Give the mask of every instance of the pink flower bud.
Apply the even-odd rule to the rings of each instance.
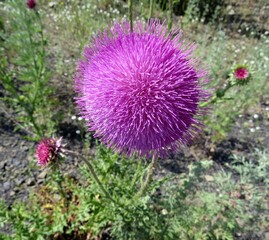
[[[28,8],[30,9],[34,9],[36,5],[36,1],[34,0],[27,0],[27,2],[26,3]]]
[[[45,139],[41,140],[36,149],[36,155],[38,160],[38,164],[44,166],[45,166],[51,162],[56,160],[60,155],[62,151],[61,146],[62,148],[61,140],[62,142],[62,138],[56,140],[53,138],[47,138],[49,139]]]
[[[248,69],[243,67],[240,67],[236,69],[235,68],[234,75],[237,80],[244,80],[248,78],[249,77],[249,73]]]

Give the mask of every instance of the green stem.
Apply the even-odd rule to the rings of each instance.
[[[168,30],[170,31],[172,27],[172,23],[173,13],[173,0],[169,0],[169,4],[168,17]]]
[[[147,190],[147,189],[149,185],[152,180],[153,174],[156,167],[156,159],[157,161],[155,154],[153,154],[151,163],[149,164],[148,169],[147,175],[145,180],[144,183],[145,184],[142,184],[140,189],[136,195],[135,194],[134,200],[135,200],[143,196]]]
[[[112,197],[109,193],[103,186],[96,173],[95,172],[94,168],[90,162],[91,161],[89,161],[81,155],[80,154],[69,150],[66,150],[64,151],[74,155],[78,157],[83,161],[85,162],[88,167],[91,173],[93,178],[99,186],[102,191],[106,197],[116,204],[120,205],[122,204],[120,204],[112,198]]]
[[[45,40],[44,42],[43,26],[42,21],[39,13],[36,9],[35,12],[39,21],[40,26],[40,30],[41,44],[41,58],[42,60],[41,59],[39,70],[38,75],[41,79],[43,68],[43,59],[45,55],[45,49],[44,44]]]
[[[210,100],[201,104],[200,103],[200,107],[207,107],[207,106],[216,102],[217,102],[217,98],[218,98],[215,94]]]
[[[153,15],[154,1],[155,0],[150,0],[150,4],[149,17],[147,18],[151,19]]]
[[[209,101],[205,102],[199,106],[204,107],[205,107],[211,104],[214,104],[215,103],[220,99],[225,96],[226,92],[235,85],[230,84],[230,82],[228,82],[228,83],[224,89],[221,89],[217,90],[217,92]]]
[[[68,198],[64,190],[63,189],[62,183],[63,179],[63,178],[57,165],[55,171],[57,176],[56,177],[57,179],[56,180],[58,187],[60,193],[64,201],[64,204],[67,209],[68,209],[69,203]]]
[[[28,36],[31,48],[31,51],[33,59],[34,66],[36,77],[38,77],[38,68],[36,58],[35,59],[36,54],[34,50],[35,50],[34,45],[34,44],[31,31],[30,32],[31,25],[30,27],[28,19],[26,19],[27,29]]]
[[[128,13],[130,25],[131,32],[133,32],[133,10],[132,12],[133,5],[133,1],[132,0],[128,0]]]
[[[38,125],[37,125],[33,116],[33,113],[34,112],[36,107],[35,107],[37,95],[39,90],[40,90],[40,80],[42,72],[42,70],[41,68],[43,64],[39,67],[36,60],[36,53],[34,45],[33,36],[32,32],[30,31],[31,27],[30,25],[31,23],[27,17],[26,20],[26,26],[29,40],[31,47],[31,52],[33,59],[34,66],[35,72],[35,80],[34,84],[35,88],[32,101],[31,102],[33,111],[30,112],[29,110],[28,113],[30,120],[34,127],[36,131],[40,138],[42,135],[42,134]],[[43,42],[43,31],[41,35]],[[42,55],[43,53],[43,44],[42,42]]]
[[[138,165],[137,166],[137,170],[133,177],[131,184],[130,185],[132,189],[136,184],[139,179],[140,175],[141,174],[139,174],[141,170],[142,160],[143,159],[139,159]]]
[[[35,129],[37,134],[38,134],[39,137],[42,137],[43,136],[43,132],[42,134],[40,128],[36,123],[35,118],[34,119],[33,113],[28,112],[28,114],[30,121],[33,125],[34,129]]]
[[[37,18],[39,22],[40,27],[40,31],[41,45],[41,51],[38,51],[37,49],[37,54],[39,62],[38,66],[36,63],[36,83],[34,97],[33,103],[35,104],[36,100],[37,100],[37,96],[40,91],[43,91],[43,89],[41,85],[41,81],[43,78],[42,79],[44,64],[44,60],[45,52],[44,43],[43,26],[41,18],[39,13],[38,10],[35,9],[35,13]],[[43,97],[41,97],[40,101],[44,102],[44,101]]]

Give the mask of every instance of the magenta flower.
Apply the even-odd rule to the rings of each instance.
[[[26,3],[28,8],[30,9],[34,9],[36,5],[36,1],[34,0],[27,0],[27,2]]]
[[[56,140],[53,138],[49,138],[47,139],[43,139],[38,145],[36,151],[36,155],[38,160],[38,164],[44,166],[45,166],[54,161],[61,155],[62,151],[61,146],[63,145],[61,144],[62,138]]]
[[[249,77],[249,73],[248,69],[243,67],[240,67],[236,69],[235,68],[234,75],[237,80],[244,80],[248,78]]]
[[[252,76],[250,69],[245,65],[237,65],[232,68],[230,76],[230,81],[232,84],[233,85],[243,85],[248,83],[251,78],[251,74]]]
[[[180,41],[182,32],[176,31],[170,34],[166,32],[166,27],[157,21],[150,20],[145,26],[140,22],[136,23],[133,32],[131,32],[129,23],[125,21],[121,24],[117,23],[110,29],[98,34],[84,51],[84,59],[79,62],[75,80],[75,86],[78,96],[76,100],[82,116],[84,117],[90,130],[96,132],[95,136],[100,138],[103,143],[114,149],[129,154],[137,153],[141,156],[147,156],[153,153],[162,155],[166,153],[168,149],[176,150],[181,143],[187,143],[198,131],[202,125],[196,117],[205,112],[199,108],[199,103],[207,100],[208,94],[200,85],[207,73],[198,65],[198,61],[192,55],[195,45]]]

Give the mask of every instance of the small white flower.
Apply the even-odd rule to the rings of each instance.
[[[80,130],[76,130],[76,134],[80,134]]]
[[[166,209],[162,209],[161,212],[162,215],[167,215],[168,213],[168,211]]]
[[[77,119],[75,118],[77,117],[73,115],[71,118],[73,120]]]
[[[255,128],[250,128],[250,132],[253,132],[251,133],[255,132]]]
[[[257,114],[255,114],[253,115],[254,119],[258,119],[259,117],[259,115]]]
[[[256,130],[260,130],[261,129],[259,125],[258,127],[257,125]]]
[[[82,117],[78,117],[78,121],[81,121],[83,118]]]

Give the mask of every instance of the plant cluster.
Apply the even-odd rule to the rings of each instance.
[[[10,208],[2,201],[0,205],[0,239],[115,239],[119,240],[178,239],[233,239],[246,233],[268,227],[264,212],[268,211],[267,201],[268,193],[268,153],[257,150],[252,159],[234,156],[234,161],[214,172],[215,163],[210,160],[198,160],[188,166],[188,171],[176,175],[167,173],[164,177],[155,174],[159,169],[159,159],[177,151],[182,144],[187,144],[200,133],[205,122],[207,132],[211,134],[212,141],[224,137],[234,117],[258,99],[254,92],[260,90],[266,91],[265,83],[268,65],[267,49],[262,46],[268,42],[268,34],[261,34],[260,39],[248,38],[239,46],[230,41],[228,33],[219,28],[209,44],[208,34],[212,27],[203,23],[211,21],[221,9],[222,1],[191,0],[182,2],[185,15],[182,24],[187,29],[187,37],[183,38],[182,33],[174,23],[175,1],[151,1],[138,4],[132,0],[122,5],[121,1],[63,1],[46,3],[33,0],[21,1],[9,0],[2,4],[5,22],[1,24],[0,73],[2,90],[3,110],[13,120],[17,127],[27,132],[27,139],[39,141],[36,150],[37,165],[49,173],[45,183],[34,192],[27,203],[15,202]],[[79,126],[76,132],[83,139],[84,149],[79,153],[65,147],[63,138],[52,137],[61,121],[58,113],[60,102],[54,95],[58,93],[52,86],[53,75],[61,76],[62,71],[67,72],[73,67],[75,100],[79,113]],[[57,56],[57,51],[52,51],[54,40],[47,41],[45,36],[50,36],[51,26],[46,26],[45,10],[49,13],[50,22],[55,22],[59,39],[63,36],[63,46],[67,41],[81,49],[90,33],[94,35],[84,49],[82,59],[78,61],[76,71],[72,63],[66,62],[53,64],[48,61],[49,57]],[[61,167],[65,159],[70,156],[81,161],[78,171],[80,178],[74,179],[64,174]],[[167,13],[167,22],[151,18],[158,10],[157,5]],[[91,156],[86,152],[91,144],[93,132],[103,145],[95,142],[95,153]],[[246,46],[257,42],[261,48],[247,51]],[[193,27],[198,33],[194,36],[188,37]],[[191,43],[196,39],[200,47]],[[140,12],[142,17],[134,18]],[[200,22],[191,21],[196,17]],[[115,22],[107,27],[110,20]],[[74,112],[72,104],[70,112]]]
[[[254,185],[266,180],[269,168],[268,161],[268,153],[259,151],[253,156],[256,163],[248,162],[243,158],[235,156],[235,160],[229,166],[233,171],[219,171],[212,175],[204,175],[214,166],[212,161],[202,161],[190,165],[188,172],[178,176],[170,175],[163,179],[155,179],[149,187],[148,195],[140,198],[133,199],[137,190],[137,180],[142,182],[145,171],[145,161],[137,162],[133,159],[123,158],[100,145],[94,159],[90,160],[102,182],[113,198],[120,202],[120,205],[106,198],[92,177],[85,165],[81,167],[82,180],[79,184],[68,178],[63,179],[62,186],[67,196],[59,195],[59,187],[56,183],[59,176],[55,173],[51,174],[46,184],[39,189],[32,197],[27,205],[20,203],[15,204],[10,211],[2,202],[0,215],[1,225],[8,227],[12,224],[13,234],[9,237],[7,236],[3,239],[46,239],[52,236],[56,239],[61,236],[67,239],[74,237],[79,239],[109,236],[116,239],[234,239],[235,234],[241,234],[259,229],[260,225],[266,227],[267,221],[262,217],[261,213],[268,210],[266,204],[266,197],[269,193]],[[240,173],[240,179],[236,179],[236,173]],[[264,187],[268,187],[268,180]]]
[[[37,140],[44,136],[49,136],[55,132],[55,121],[53,121],[56,115],[52,110],[55,102],[51,96],[53,91],[49,84],[50,73],[46,66],[46,39],[43,32],[42,16],[40,16],[39,12],[36,8],[35,1],[27,1],[28,9],[23,2],[13,1],[9,1],[4,5],[6,13],[8,11],[8,24],[6,25],[5,32],[2,32],[3,42],[1,50],[1,61],[0,70],[1,84],[4,90],[4,97],[1,98],[9,108],[3,110],[9,115],[13,116],[18,128],[24,130],[28,133],[28,137]],[[51,121],[46,120],[51,119]]]

